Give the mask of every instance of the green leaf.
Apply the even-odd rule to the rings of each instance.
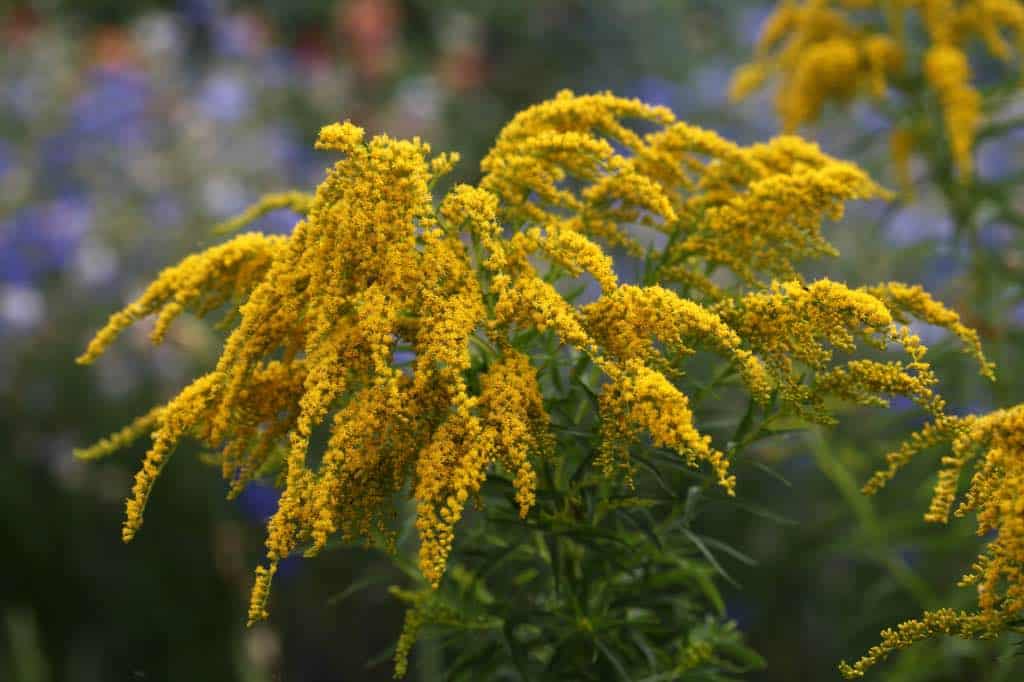
[[[356,593],[374,585],[382,584],[391,580],[390,576],[378,574],[367,577],[352,583],[346,588],[340,592],[328,598],[326,602],[328,606],[333,607],[337,606],[346,599]]]
[[[502,631],[513,662],[522,679],[526,681],[531,679],[528,666],[527,652],[520,646],[514,635],[514,624],[507,619],[503,625]]]
[[[731,576],[721,565],[702,538],[687,528],[683,527],[681,531],[698,549],[705,557],[709,562],[724,579],[735,587],[740,587],[739,583],[731,577]]]
[[[599,638],[594,638],[595,645],[605,658],[609,660],[618,675],[620,679],[628,681],[632,679],[619,657]]]

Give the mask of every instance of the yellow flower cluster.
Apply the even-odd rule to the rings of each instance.
[[[669,110],[603,94],[576,97],[563,91],[555,99],[530,107],[513,118],[481,165],[484,173],[480,186],[501,199],[500,220],[514,226],[533,224],[589,235],[635,254],[645,251],[634,231],[623,227],[641,225],[669,236],[670,243],[661,256],[657,273],[659,281],[683,283],[715,299],[722,292],[707,274],[722,266],[745,283],[763,282],[763,276],[789,279],[797,277],[794,265],[799,259],[836,253],[820,234],[821,218],[841,219],[844,201],[885,196],[885,192],[855,166],[824,154],[815,144],[793,136],[782,136],[765,143],[743,148],[711,132],[677,120]],[[655,129],[641,136],[624,123],[631,121]]]
[[[902,87],[913,82],[909,59],[919,53],[908,41],[908,35],[920,26],[929,42],[921,57],[920,72],[942,108],[952,156],[962,177],[972,175],[972,147],[981,119],[981,97],[974,85],[967,51],[973,41],[980,39],[992,56],[1007,62],[1024,55],[1024,2],[1011,0],[782,0],[763,28],[754,61],[738,69],[731,85],[731,97],[740,100],[761,86],[769,76],[781,76],[775,104],[785,130],[791,130],[818,117],[827,101],[846,101],[864,91],[881,100],[893,82]],[[1017,44],[1017,53],[1006,40],[1009,35]],[[901,154],[906,149],[898,145],[893,151]]]
[[[825,278],[808,284],[797,281],[773,283],[770,289],[724,300],[714,308],[767,366],[781,398],[804,417],[829,424],[831,418],[825,410],[825,397],[834,396],[865,405],[886,405],[884,396],[906,396],[940,419],[945,403],[932,389],[937,380],[929,365],[922,359],[926,349],[907,327],[896,323],[912,317],[941,326],[970,339],[969,352],[976,352],[985,374],[991,375],[991,367],[976,344],[978,338],[960,324],[958,316],[922,292],[916,300],[908,294],[901,300],[898,295],[917,289],[894,283],[871,290],[851,288]],[[886,362],[864,359],[849,359],[845,364],[836,364],[837,353],[847,357],[858,348],[858,343],[882,349],[895,342],[907,353],[907,360]],[[890,304],[880,293],[896,292]],[[809,380],[805,379],[806,369],[814,370]]]
[[[990,379],[994,379],[994,364],[985,358],[977,331],[966,326],[962,323],[958,314],[938,302],[919,285],[909,285],[897,282],[890,282],[866,288],[869,293],[883,301],[898,322],[907,323],[912,318],[946,329],[959,338],[968,353],[979,363],[982,375]]]
[[[1024,404],[980,416],[955,417],[945,416],[916,433],[898,450],[888,456],[889,467],[875,475],[865,488],[868,493],[878,490],[917,452],[943,444],[949,445],[949,453],[943,456],[933,498],[924,519],[939,523],[947,522],[952,511],[963,469],[972,463],[974,471],[963,500],[954,512],[958,518],[974,511],[977,518],[977,534],[988,538],[985,549],[971,569],[961,580],[960,586],[976,586],[978,609],[973,612],[940,609],[899,625],[897,629],[883,631],[881,643],[852,665],[843,663],[841,670],[847,678],[861,677],[867,669],[895,651],[909,646],[918,641],[943,634],[969,638],[995,637],[1024,614]]]
[[[654,340],[659,341],[674,352],[688,354],[695,352],[695,348],[687,343],[701,342],[729,358],[737,365],[750,393],[761,402],[768,402],[772,385],[763,365],[749,350],[743,349],[741,337],[713,311],[660,286],[642,287],[623,285],[582,309],[586,327],[593,330],[594,335],[611,358],[627,361],[632,359],[641,360],[667,374],[671,374],[671,368],[665,364],[663,356],[655,349]]]
[[[276,253],[285,246],[285,238],[254,233],[247,233],[200,253],[189,256],[176,266],[166,268],[136,301],[111,317],[109,322],[94,338],[78,361],[86,364],[98,358],[120,333],[137,321],[155,313],[158,319],[150,336],[154,343],[160,343],[171,323],[189,307],[200,317],[219,308],[233,298],[238,299],[245,296],[265,274]]]
[[[701,347],[730,362],[754,400],[767,404],[777,395],[787,407],[825,419],[825,394],[869,404],[888,394],[909,395],[937,415],[942,410],[919,341],[895,323],[904,314],[949,327],[981,353],[956,316],[916,290],[891,285],[872,293],[825,280],[806,285],[796,276],[795,259],[832,252],[819,233],[822,219],[840,217],[844,200],[880,193],[861,170],[829,157],[813,145],[791,136],[744,148],[674,119],[669,111],[607,94],[578,96],[565,92],[516,116],[485,160],[480,186],[458,185],[435,206],[431,187],[457,160],[453,155],[431,156],[427,143],[377,136],[367,142],[363,130],[348,122],[323,127],[315,146],[341,154],[313,195],[275,194],[226,224],[231,231],[275,208],[288,206],[303,216],[287,238],[245,233],[163,271],[140,299],[112,316],[79,360],[91,363],[131,322],[156,313],[155,342],[185,309],[201,315],[223,308],[237,312],[217,365],[172,400],[81,455],[99,458],[150,430],[153,440],[128,501],[123,538],[135,536],[153,482],[178,443],[190,436],[218,455],[231,496],[256,477],[277,473],[283,495],[268,525],[267,564],[257,569],[249,620],[264,618],[270,583],[282,558],[297,552],[316,554],[333,538],[389,543],[394,495],[408,489],[416,502],[420,571],[435,587],[442,579],[458,523],[495,465],[512,476],[520,513],[527,516],[535,500],[534,457],[552,455],[554,439],[524,331],[545,334],[569,353],[586,355],[605,375],[598,402],[604,469],[629,469],[629,444],[646,431],[655,444],[675,450],[692,465],[708,464],[728,493],[736,485],[727,458],[696,425],[690,399],[680,387],[687,357]],[[632,232],[640,225],[664,231],[669,246],[647,254],[662,284],[646,287],[620,284],[606,246],[642,247]],[[593,277],[602,291],[596,302],[574,306],[551,281],[560,275]],[[834,353],[852,354],[860,341],[872,346],[900,343],[910,359],[891,363],[863,360],[832,363]],[[709,276],[720,265],[735,275],[718,285]],[[710,307],[688,296],[692,289],[717,302]],[[630,127],[638,121],[657,129],[642,135]],[[327,443],[318,453],[309,452],[318,433]],[[412,362],[397,364],[395,353],[412,353]],[[785,279],[764,289],[762,276]]]
[[[729,462],[722,453],[711,446],[711,438],[700,433],[694,425],[688,398],[662,373],[649,368],[640,359],[626,361],[624,369],[613,371],[611,385],[601,394],[602,448],[598,461],[607,473],[611,473],[616,459],[622,460],[621,464],[628,472],[628,444],[641,429],[648,431],[655,446],[671,448],[685,455],[689,464],[696,467],[701,459],[710,463],[721,485],[732,495],[735,488],[735,477],[728,473]]]

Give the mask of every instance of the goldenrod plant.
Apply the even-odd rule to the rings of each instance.
[[[987,222],[1024,228],[1015,200],[1021,182],[1020,168],[997,175],[979,173],[975,158],[980,142],[995,142],[1024,125],[1017,114],[1024,43],[1024,3],[1014,0],[808,0],[780,2],[763,26],[754,59],[735,73],[731,93],[737,100],[772,82],[782,126],[791,131],[818,118],[828,102],[841,103],[868,96],[891,123],[890,147],[897,175],[908,199],[914,185],[926,180],[938,189],[960,240],[967,246],[972,268],[966,280],[973,315],[999,341],[1004,323],[996,307],[1011,289],[994,289],[996,273],[1018,280],[1020,272],[1002,254],[985,254],[980,235]],[[950,634],[964,639],[992,639],[1007,632],[1019,632],[1024,604],[1020,601],[1022,552],[1018,544],[1021,488],[1017,462],[1023,453],[1019,405],[978,416],[938,416],[887,456],[887,466],[873,475],[863,489],[870,495],[880,490],[919,453],[944,447],[934,494],[923,520],[945,524],[955,506],[955,516],[976,513],[978,536],[984,538],[984,550],[959,585],[977,587],[976,609],[937,608],[882,632],[882,642],[853,664],[842,663],[842,675],[854,679],[895,651],[929,638]],[[922,316],[923,290],[897,286],[872,291],[884,299],[895,296]],[[924,178],[911,178],[909,161],[914,152],[923,156]],[[956,505],[964,470],[974,469],[961,502]],[[945,325],[954,331],[960,322],[940,313]],[[978,338],[965,328],[957,333],[970,344]],[[978,77],[980,62],[988,77]],[[1001,402],[1014,400],[1003,391]]]
[[[1024,44],[1024,5],[1018,0],[783,0],[762,27],[755,60],[736,71],[731,88],[731,97],[741,100],[773,77],[778,79],[776,107],[784,128],[792,130],[819,117],[827,101],[845,102],[860,96],[871,96],[883,106],[894,94],[912,99],[916,108],[937,107],[941,114],[948,149],[960,179],[969,179],[974,171],[973,146],[985,117],[982,96],[967,53],[976,43],[982,45],[990,56],[1003,62],[1011,73],[1020,73],[1021,48]],[[927,152],[927,140],[914,141],[928,133],[899,115],[891,147],[898,164],[905,165],[909,151],[919,147]]]
[[[717,556],[746,557],[693,525],[701,498],[742,505],[743,475],[752,444],[796,428],[833,423],[847,405],[884,405],[895,395],[914,401],[935,425],[914,441],[955,440],[944,482],[980,448],[987,452],[964,510],[979,509],[982,526],[1001,529],[975,573],[985,591],[979,615],[960,621],[960,632],[1011,622],[1021,586],[1009,499],[1015,479],[1001,474],[1012,452],[1011,413],[975,421],[950,416],[912,319],[946,328],[992,377],[976,333],[920,287],[892,282],[862,288],[799,275],[801,260],[836,254],[820,232],[824,220],[841,220],[847,201],[888,196],[861,170],[792,135],[745,147],[676,119],[668,109],[605,94],[578,96],[566,91],[513,117],[483,161],[480,183],[438,192],[439,180],[457,163],[457,154],[434,155],[426,142],[367,135],[350,121],[322,127],[315,147],[338,157],[315,192],[271,195],[219,231],[234,231],[279,205],[303,215],[287,237],[245,232],[164,270],[136,301],[112,316],[78,360],[90,364],[132,323],[155,314],[154,343],[186,311],[200,317],[221,314],[227,336],[217,364],[170,400],[78,456],[99,458],[148,433],[152,441],[125,507],[124,541],[137,535],[152,487],[177,445],[195,439],[219,464],[231,497],[259,478],[284,490],[267,528],[266,561],[256,569],[248,622],[267,618],[271,583],[283,559],[295,554],[312,556],[337,543],[363,542],[391,551],[413,584],[393,590],[410,608],[394,657],[398,676],[421,629],[461,640],[445,654],[447,679],[482,679],[501,671],[525,679],[603,679],[607,674],[662,679],[729,679],[761,663],[728,619],[715,577],[729,577]],[[415,565],[404,559],[410,527],[419,539]],[[931,513],[947,513],[950,503],[943,487]],[[914,631],[933,630],[939,614]],[[894,469],[912,450],[890,457]],[[890,648],[917,635],[904,631]]]

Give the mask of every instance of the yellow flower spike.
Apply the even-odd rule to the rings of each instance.
[[[569,229],[552,229],[542,238],[538,240],[538,247],[554,262],[566,268],[574,277],[584,272],[591,273],[603,291],[614,291],[618,285],[618,278],[614,270],[612,259],[598,245],[583,234]]]
[[[906,322],[907,315],[929,324],[941,327],[958,337],[963,344],[966,352],[979,363],[980,373],[991,380],[995,380],[994,365],[984,354],[977,331],[962,324],[959,315],[936,300],[919,285],[907,285],[896,281],[865,288],[869,293],[882,300],[898,320]]]
[[[771,388],[771,381],[763,364],[750,352],[741,348],[742,340],[716,313],[692,301],[681,298],[673,292],[659,286],[641,288],[629,285],[624,285],[582,309],[586,326],[611,356],[624,361],[635,359],[653,360],[656,353],[652,341],[655,337],[673,348],[686,350],[685,341],[691,339],[704,343],[736,362],[751,394],[761,402],[767,402]]]
[[[914,149],[914,135],[912,131],[905,127],[894,128],[889,137],[889,148],[895,175],[900,191],[903,195],[903,199],[908,202],[913,200],[914,196],[913,178],[911,172],[911,160]]]
[[[902,48],[894,39],[887,35],[878,34],[868,37],[865,41],[863,49],[869,65],[869,79],[871,93],[875,98],[880,99],[884,98],[888,89],[888,78],[890,74],[900,72],[904,64],[904,56]]]
[[[833,37],[807,47],[792,72],[792,80],[777,96],[777,106],[784,130],[792,132],[805,122],[818,118],[826,101],[830,99],[846,100],[854,94],[860,60],[858,46],[852,41],[844,37]]]
[[[898,449],[887,454],[885,458],[888,465],[886,469],[875,472],[862,489],[864,493],[869,495],[874,494],[880,490],[916,455],[925,450],[953,439],[954,434],[963,427],[963,422],[958,418],[944,415],[913,433]]]
[[[701,462],[709,463],[716,475],[719,485],[731,496],[735,490],[735,477],[729,473],[729,464],[724,454],[711,447],[710,437],[701,434],[693,423],[693,416],[687,397],[671,384],[663,374],[647,367],[640,360],[628,360],[621,371],[613,372],[612,383],[601,393],[602,442],[598,465],[611,475],[616,463],[625,470],[628,481],[631,473],[628,458],[628,446],[640,429],[648,431],[656,447],[665,447],[675,450],[685,457],[690,466],[696,466]]]
[[[220,223],[212,228],[213,234],[225,234],[235,232],[274,210],[289,209],[303,216],[308,212],[314,199],[313,195],[295,191],[290,192],[274,193],[265,195],[256,203],[238,215]]]
[[[131,541],[142,524],[144,508],[156,479],[178,441],[204,417],[208,414],[209,407],[216,393],[216,374],[206,374],[186,388],[163,409],[157,419],[158,425],[152,436],[153,444],[145,457],[143,465],[136,475],[131,497],[126,501],[126,516],[122,530],[122,537],[125,542]]]
[[[768,74],[768,70],[764,64],[755,62],[743,65],[736,70],[730,81],[728,91],[730,102],[740,102],[762,87]]]
[[[253,233],[247,233],[236,237],[230,241],[186,258],[176,266],[166,268],[138,299],[124,309],[112,315],[106,326],[97,333],[86,350],[76,361],[80,364],[91,364],[114,341],[121,332],[137,321],[153,313],[161,313],[159,323],[153,334],[153,343],[159,343],[171,321],[188,306],[198,304],[201,298],[225,302],[234,294],[246,292],[257,284],[286,242],[285,238]]]
[[[349,154],[355,151],[356,147],[364,143],[365,129],[346,121],[341,123],[334,123],[323,126],[319,132],[315,145],[315,149],[338,151]]]
[[[107,456],[130,445],[144,435],[150,433],[159,422],[165,406],[158,406],[153,408],[147,413],[133,420],[129,425],[85,448],[77,448],[73,450],[73,454],[77,459],[88,460],[99,459]]]
[[[951,609],[939,609],[935,611],[925,612],[920,619],[907,621],[898,625],[896,629],[886,629],[881,633],[882,639],[881,643],[871,648],[868,653],[852,665],[842,662],[839,668],[842,675],[847,679],[855,679],[863,677],[868,668],[884,660],[895,651],[906,648],[917,642],[943,635],[953,635],[968,638],[990,635],[989,627],[982,620],[963,611],[955,611]]]
[[[257,566],[254,585],[251,591],[247,625],[251,626],[257,622],[269,617],[266,607],[269,596],[270,585],[278,567],[277,562],[270,562],[269,567]]]
[[[935,90],[942,105],[953,158],[962,177],[970,177],[973,171],[972,147],[976,133],[981,121],[981,95],[970,85],[971,71],[966,54],[959,48],[952,45],[938,44],[929,49],[924,58],[924,75]]]
[[[938,418],[943,414],[944,402],[931,388],[936,381],[932,369],[920,359],[925,350],[918,339],[896,324],[893,313],[879,297],[824,279],[808,284],[797,282],[773,283],[771,291],[754,293],[721,302],[713,308],[765,363],[782,399],[805,417],[828,423],[833,419],[823,411],[824,397],[831,395],[867,405],[885,404],[886,395],[904,395]],[[852,352],[857,348],[858,342],[883,349],[892,344],[902,348],[909,360],[884,363],[853,358],[840,366],[833,363],[837,351]],[[809,382],[802,379],[804,366],[815,371]]]
[[[911,373],[907,365],[896,361],[884,363],[870,360],[851,360],[843,366],[826,371],[816,378],[816,388],[825,393],[853,401],[863,405],[887,406],[888,402],[885,397],[897,395],[910,398],[931,414],[941,416],[945,404],[933,391],[931,387],[937,381],[930,369]]]
[[[584,231],[637,250],[636,243],[602,215],[609,214],[632,216],[644,208],[666,209],[660,189],[632,171],[632,164],[614,150],[607,138],[617,141],[636,155],[646,146],[642,138],[624,123],[632,119],[664,125],[674,122],[674,117],[668,109],[616,97],[609,93],[579,96],[563,90],[555,99],[533,106],[518,114],[500,133],[494,147],[480,165],[485,174],[480,186],[503,200],[502,214],[505,219],[543,224],[557,222],[565,209],[581,212]],[[562,187],[568,176],[591,185],[578,194]],[[614,209],[607,205],[613,199],[621,199],[622,205]]]
[[[820,234],[824,217],[838,218],[845,200],[888,196],[858,168],[825,155],[817,145],[792,136],[780,136],[767,143],[743,148],[707,132],[680,123],[648,136],[649,148],[639,155],[636,162],[643,172],[664,185],[677,189],[667,194],[681,218],[677,224],[685,236],[669,247],[657,272],[662,281],[676,281],[709,293],[712,298],[720,298],[714,285],[699,271],[708,266],[726,266],[745,283],[760,283],[763,276],[794,278],[797,260],[836,253]],[[688,169],[678,167],[678,157],[689,159]]]

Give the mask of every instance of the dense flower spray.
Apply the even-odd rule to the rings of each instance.
[[[123,538],[137,534],[154,480],[179,442],[190,436],[217,454],[232,496],[257,477],[274,477],[284,494],[268,525],[267,564],[258,568],[248,618],[264,619],[270,584],[281,560],[292,553],[317,554],[333,538],[393,544],[394,496],[405,490],[415,500],[420,572],[435,588],[443,579],[459,521],[495,466],[511,475],[520,516],[530,516],[538,489],[537,462],[560,455],[527,338],[544,338],[572,358],[585,358],[600,371],[598,466],[629,484],[631,444],[642,438],[674,451],[693,467],[707,465],[720,487],[731,495],[737,483],[730,469],[729,444],[714,443],[696,421],[690,397],[680,388],[688,357],[699,350],[720,355],[754,403],[784,414],[827,424],[836,401],[878,405],[894,394],[915,400],[941,424],[948,420],[921,342],[905,325],[913,317],[953,330],[990,373],[974,334],[920,289],[894,283],[859,290],[825,279],[806,283],[796,272],[799,259],[835,253],[819,232],[824,218],[840,219],[845,201],[885,195],[862,171],[791,135],[745,148],[675,119],[669,110],[604,94],[578,96],[566,91],[517,115],[499,135],[477,186],[459,185],[436,202],[431,189],[458,157],[434,155],[423,141],[373,137],[349,122],[324,126],[315,146],[341,155],[314,194],[271,195],[222,229],[232,231],[275,207],[288,206],[304,216],[286,238],[246,232],[163,271],[137,301],[112,316],[79,359],[93,362],[123,329],[144,316],[156,314],[155,343],[183,310],[200,316],[224,310],[232,328],[215,367],[136,422],[78,455],[101,457],[150,431],[153,440],[127,504]],[[610,252],[645,254],[646,273],[640,285],[620,283]],[[601,291],[591,303],[573,304],[555,284],[565,278],[587,277]],[[411,363],[396,362],[397,353],[411,354]],[[661,233],[656,248],[644,239]]]
[[[881,101],[892,89],[911,90],[923,79],[941,109],[952,156],[962,177],[969,177],[973,171],[972,148],[982,117],[982,104],[967,53],[973,42],[980,41],[994,58],[1019,66],[1024,40],[1024,3],[1014,0],[782,0],[764,25],[754,61],[738,70],[731,85],[733,98],[742,98],[762,85],[768,76],[780,76],[775,106],[787,131],[816,118],[827,101],[845,101],[866,93]],[[892,140],[895,157],[905,157],[912,131],[900,128]],[[911,35],[922,31],[928,39],[923,51],[916,49]]]

